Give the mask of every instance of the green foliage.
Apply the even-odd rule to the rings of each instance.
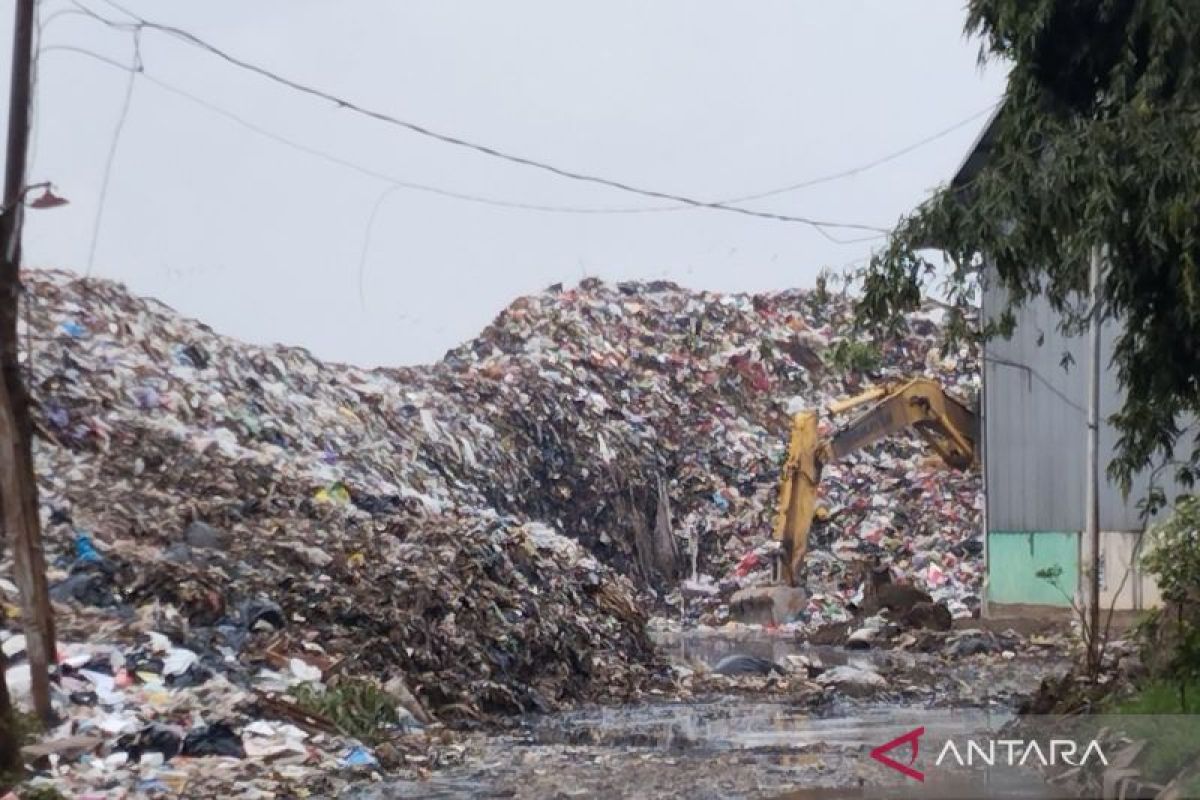
[[[1185,694],[1181,693],[1176,685],[1168,681],[1156,680],[1143,685],[1131,696],[1110,698],[1100,713],[1132,717],[1120,726],[1122,734],[1132,739],[1152,742],[1152,746],[1145,749],[1137,761],[1137,767],[1147,779],[1166,784],[1195,762],[1198,743],[1186,736],[1164,736],[1158,719],[1161,715],[1190,714],[1200,713],[1200,682],[1191,684]],[[1184,785],[1189,785],[1197,778],[1193,775]]]
[[[45,726],[35,713],[27,712],[22,712],[14,710],[12,714],[12,725],[22,743],[26,744],[35,742],[39,736],[47,730]]]
[[[318,685],[302,684],[292,691],[298,705],[306,711],[329,720],[345,735],[355,737],[368,744],[373,744],[382,740],[389,728],[399,723],[400,719],[396,704],[391,696],[373,683],[362,680],[343,680],[334,686],[324,687]]]
[[[1113,698],[1102,711],[1106,713],[1135,716],[1184,713],[1193,714],[1200,714],[1200,683],[1192,684],[1186,694],[1187,706],[1181,705],[1179,693],[1175,684],[1164,680],[1153,680],[1142,686],[1131,696],[1120,698]]]
[[[1148,547],[1142,560],[1144,568],[1155,577],[1160,592],[1164,598],[1172,602],[1181,603],[1200,599],[1200,498],[1189,496],[1179,499],[1173,515],[1150,530]]]
[[[1074,610],[1082,617],[1081,622],[1086,626],[1087,622],[1086,618],[1076,606],[1073,591],[1068,591],[1062,584],[1063,569],[1061,565],[1057,563],[1051,566],[1037,570],[1035,573],[1035,577],[1053,587],[1071,603]]]
[[[826,360],[831,368],[842,374],[851,373],[869,374],[878,370],[882,363],[882,356],[878,348],[871,343],[852,339],[842,339],[833,344],[826,353]]]
[[[4,729],[0,734],[4,748],[11,748],[4,756],[6,763],[0,764],[0,787],[11,787],[25,778],[24,762],[19,750],[22,745],[34,743],[39,735],[45,732],[45,727],[35,714],[10,710],[4,723]]]
[[[1035,577],[1061,589],[1060,582],[1063,570],[1060,564],[1054,564],[1054,565],[1035,571]]]
[[[1200,137],[1200,4],[1192,0],[967,0],[967,31],[982,40],[981,58],[997,59],[1011,67],[1003,106],[984,167],[961,185],[944,187],[899,225],[888,243],[863,271],[862,318],[883,329],[895,324],[900,313],[918,307],[924,289],[936,280],[953,306],[965,309],[978,301],[984,258],[995,268],[990,274],[1011,300],[1008,312],[972,330],[955,317],[949,335],[987,338],[1012,332],[1012,310],[1040,294],[1061,314],[1065,332],[1079,332],[1092,316],[1080,293],[1087,288],[1089,256],[1094,245],[1106,247],[1103,316],[1119,316],[1123,324],[1111,362],[1126,393],[1125,405],[1112,419],[1119,432],[1118,453],[1108,470],[1128,492],[1134,474],[1173,451],[1185,419],[1200,412]],[[1192,440],[1179,468],[1179,479],[1188,486],[1200,472],[1200,440]],[[939,264],[925,257],[932,245],[945,253]]]
[[[1189,686],[1200,683],[1200,548],[1200,501],[1195,497],[1184,497],[1176,505],[1174,515],[1151,531],[1150,547],[1143,559],[1144,568],[1155,578],[1161,594],[1167,602],[1148,630],[1152,647],[1169,646],[1170,652],[1157,654],[1163,663],[1160,673],[1176,682],[1180,697],[1179,705],[1188,706]]]
[[[1112,698],[1104,706],[1102,714],[1135,717],[1121,725],[1121,733],[1131,738],[1154,742],[1143,751],[1136,764],[1146,778],[1155,782],[1167,783],[1195,762],[1197,742],[1185,736],[1164,736],[1157,720],[1158,716],[1168,714],[1200,714],[1200,682],[1190,685],[1186,694],[1181,693],[1176,685],[1164,680],[1150,681],[1128,697]]]
[[[21,800],[66,800],[68,799],[52,786],[39,786],[28,789],[22,791],[20,795]]]
[[[832,298],[828,288],[829,274],[828,268],[824,268],[817,276],[815,285],[815,289],[812,295],[812,303],[818,307],[823,307],[829,304]]]

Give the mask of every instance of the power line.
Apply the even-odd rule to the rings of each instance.
[[[631,213],[637,209],[540,204],[506,200],[501,198],[456,191],[403,179],[310,146],[276,133],[208,100],[157,77],[144,69],[140,74],[141,79],[203,108],[271,141],[333,164],[385,182],[396,187],[429,193],[459,200],[505,208],[553,213],[584,214]],[[83,48],[65,45],[52,45],[43,48],[43,52],[65,51],[87,56],[126,72],[131,72],[129,66]]]
[[[365,307],[365,271],[376,220],[386,200],[396,191],[402,189],[420,191],[450,198],[504,208],[556,213],[585,214],[630,213],[637,209],[540,205],[458,192],[402,179],[277,134],[199,96],[154,76],[146,70],[139,56],[135,60],[135,66],[127,65],[87,49],[70,45],[47,45],[40,52],[69,52],[89,57],[128,74],[131,82],[140,79],[203,108],[269,140],[322,160],[389,184],[376,198],[365,229],[358,267],[359,301]],[[99,211],[93,234],[93,248],[88,270],[90,275],[99,229]],[[128,108],[126,102],[114,140],[114,149]],[[882,234],[846,240],[852,242],[877,240]],[[860,258],[843,265],[849,266],[866,259]],[[114,150],[110,149],[110,164]]]
[[[85,275],[85,277],[91,276],[100,237],[112,171],[128,116],[138,76],[143,68],[140,49],[140,34],[135,31],[131,64],[121,106],[106,158],[94,222]]]
[[[735,203],[762,199],[854,176],[902,157],[926,145],[941,139],[982,117],[991,113],[999,106],[1001,101],[997,101],[988,107],[976,112],[965,118],[918,141],[862,165],[816,178],[803,181],[766,191],[722,200],[721,203]]]
[[[395,185],[461,200],[502,207],[552,213],[613,215],[673,212],[696,209],[694,205],[644,206],[583,206],[528,203],[450,190],[400,179],[280,136],[204,99],[150,75],[143,70],[143,76],[165,90],[185,98],[254,132],[297,150]],[[994,110],[996,103],[917,141],[858,166],[768,190],[714,201],[722,205],[766,198],[858,175],[911,153],[956,131]],[[53,45],[42,50],[72,50],[123,69],[123,65],[93,52],[64,45]],[[67,10],[54,15],[76,14],[95,20],[96,15],[77,10]],[[875,240],[879,235],[848,240],[853,243]],[[109,4],[123,11],[116,3]]]
[[[550,213],[585,215],[626,214],[691,209],[691,206],[649,207],[626,207],[584,206],[537,204],[457,191],[403,179],[278,134],[195,94],[154,76],[143,67],[138,74],[141,79],[203,108],[271,141],[327,162],[387,183],[392,187],[412,190],[464,201],[502,208]],[[50,45],[41,49],[43,53],[56,51],[71,52],[86,56],[125,72],[133,72],[129,66],[89,50],[69,45]],[[884,235],[881,234],[845,240],[854,243],[877,240]]]
[[[1086,409],[1060,389],[1040,372],[1030,365],[1004,358],[985,349],[983,353],[984,360],[999,365],[1025,371],[1027,376],[1037,380],[1067,405],[1081,414],[1086,414]]]
[[[497,159],[550,173],[566,179],[600,185],[643,196],[680,203],[690,207],[711,209],[776,221],[802,224],[813,228],[830,241],[847,244],[851,241],[832,236],[827,229],[844,229],[886,234],[887,229],[872,225],[823,221],[810,218],[744,208],[723,203],[698,200],[683,195],[646,188],[622,181],[564,168],[441,132],[385,112],[365,107],[347,99],[281,75],[267,68],[233,55],[184,29],[147,20],[108,0],[103,1],[134,19],[135,23],[123,23],[103,17],[77,2],[76,6],[109,27],[124,30],[151,30],[166,34],[209,53],[230,64],[299,93],[331,103],[341,109],[457,147],[470,150]]]

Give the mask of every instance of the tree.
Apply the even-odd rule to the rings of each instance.
[[[1067,333],[1085,329],[1091,312],[1086,303],[1089,249],[1098,244],[1107,249],[1101,314],[1122,320],[1112,364],[1125,391],[1124,405],[1111,420],[1120,435],[1109,473],[1128,492],[1133,476],[1158,460],[1177,458],[1179,482],[1191,486],[1200,471],[1200,435],[1185,435],[1185,421],[1200,411],[1200,5],[1194,0],[968,0],[967,32],[982,38],[981,59],[999,59],[1012,65],[986,165],[965,185],[943,187],[913,213],[903,218],[884,249],[864,269],[860,314],[869,325],[898,325],[899,313],[916,307],[927,284],[940,279],[952,304],[951,334],[987,337],[1011,333],[1014,309],[1042,294],[1060,314]],[[1009,294],[1011,305],[1001,317],[968,331],[963,313],[978,295],[985,256],[994,268],[993,277]],[[925,256],[932,244],[945,253],[941,265]]]

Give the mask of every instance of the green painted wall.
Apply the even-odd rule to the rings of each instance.
[[[993,603],[1019,603],[1060,606],[1070,606],[1069,600],[1058,589],[1035,576],[1039,570],[1059,565],[1063,572],[1059,583],[1068,594],[1072,593],[1077,585],[1079,570],[1079,540],[1077,532],[1015,532],[993,531],[988,534],[988,600]]]

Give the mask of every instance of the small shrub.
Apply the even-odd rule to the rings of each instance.
[[[1146,630],[1152,638],[1146,644],[1154,653],[1155,670],[1160,676],[1177,682],[1181,707],[1188,707],[1187,695],[1189,686],[1200,683],[1200,499],[1189,495],[1179,501],[1171,518],[1151,530],[1150,546],[1143,560],[1144,567],[1156,580],[1160,592],[1166,603]]]
[[[23,790],[19,795],[22,800],[66,800],[68,799],[55,788],[51,786],[39,786]]]
[[[385,737],[387,730],[398,724],[400,719],[396,704],[390,695],[373,683],[363,680],[342,680],[334,686],[326,687],[309,684],[303,684],[291,691],[298,705],[306,711],[329,720],[345,735],[355,737],[368,744],[376,743]]]

